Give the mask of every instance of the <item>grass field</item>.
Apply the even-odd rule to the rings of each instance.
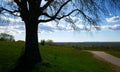
[[[0,42],[0,72],[8,72],[13,68],[15,63],[19,57],[23,49],[22,48],[24,47],[23,43],[18,43],[4,42]]]
[[[98,41],[98,45],[97,43],[88,44],[90,43],[86,44],[79,44],[75,46],[75,45],[71,47],[74,47],[75,49],[82,50],[89,50],[100,51],[104,51],[112,55],[120,58],[120,42],[115,42],[111,43],[113,42],[108,43],[110,42],[104,43],[106,42],[100,43]]]
[[[115,56],[120,58],[120,51],[105,51],[108,53]]]
[[[41,56],[42,54],[43,59],[43,63],[38,63],[33,71],[34,72],[114,72],[112,68],[106,63],[98,60],[93,57],[92,54],[75,49],[69,46],[40,46]],[[0,42],[0,72],[8,72],[13,68],[15,63],[19,57],[22,53],[22,52],[24,49],[24,44],[22,43],[16,43],[4,42]]]

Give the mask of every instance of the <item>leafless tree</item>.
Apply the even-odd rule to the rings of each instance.
[[[26,33],[25,51],[23,55],[21,57],[22,61],[21,62],[23,65],[31,63],[32,65],[42,61],[42,59],[39,51],[38,44],[38,37],[37,33],[38,29],[38,24],[43,22],[47,24],[47,22],[54,21],[59,22],[59,20],[63,19],[68,22],[72,24],[71,25],[75,30],[75,23],[72,18],[73,16],[77,17],[81,19],[83,19],[83,23],[87,25],[97,25],[97,23],[100,19],[101,16],[110,14],[111,13],[114,11],[114,13],[118,11],[119,8],[120,10],[120,1],[118,0],[0,0],[0,15],[3,15],[8,17],[13,16],[21,17],[21,18],[25,25]]]

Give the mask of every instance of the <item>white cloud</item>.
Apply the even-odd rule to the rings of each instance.
[[[59,31],[64,31],[69,32],[74,30],[69,28],[72,28],[70,27],[69,27],[63,24],[59,24],[57,28],[57,26],[53,26],[49,24],[40,24],[39,27],[39,31],[37,32],[42,33],[51,33]],[[24,25],[18,25],[14,24],[16,25],[6,26],[0,26],[0,33],[4,32],[7,33],[14,35],[18,34],[25,33],[25,29]],[[113,25],[109,25],[101,26],[97,26],[97,29],[100,30],[120,30],[120,24],[117,24]],[[85,29],[87,28],[89,30],[90,27],[87,27],[85,28],[85,26],[81,24],[80,24],[78,25],[77,26],[77,30],[83,31],[87,30]],[[92,27],[91,27],[91,31],[94,31],[96,29]]]
[[[112,25],[100,26],[96,27],[100,30],[120,30],[120,24],[114,24],[116,25]]]
[[[25,28],[22,21],[21,22],[21,18],[16,17],[18,18],[10,17],[9,17],[1,15],[0,18],[1,22],[0,23],[0,33],[4,33],[2,32],[14,35],[19,34],[25,32]]]
[[[106,21],[109,22],[116,22],[120,21],[120,16],[114,16],[110,18],[106,18]]]
[[[117,24],[111,27],[113,30],[120,30],[120,24]]]
[[[10,17],[2,15],[0,17],[0,27],[2,25],[15,24],[23,21],[21,19],[20,17],[11,17],[13,16]]]
[[[24,25],[18,24],[10,24],[7,26],[8,25],[4,26],[0,26],[0,33],[6,33],[14,35],[24,33],[25,31]]]
[[[50,33],[60,31],[65,31],[70,32],[68,31],[73,31],[73,29],[69,23],[64,22],[64,20],[61,20],[58,25],[52,22],[45,23],[39,24],[39,31],[37,32],[42,33],[46,32]],[[20,34],[25,32],[25,28],[23,23],[20,18],[17,18],[16,20],[12,18],[8,19],[11,21],[10,24],[1,24],[0,22],[0,34],[2,32],[6,32],[12,34],[16,35],[14,34]],[[76,20],[76,26],[77,30],[81,31],[90,30],[91,27],[92,30],[91,31],[95,30],[95,28],[88,26],[86,26],[86,27],[82,24],[79,23],[83,21],[81,19],[77,17],[73,17],[73,20]],[[110,25],[112,26],[109,25],[105,26],[107,25],[103,26],[97,26],[97,29],[100,30],[120,30],[120,24],[116,24],[114,25]],[[120,20],[120,17],[118,16],[113,16],[115,17],[107,18],[105,19],[109,22],[116,22]],[[2,19],[8,20],[7,19],[7,18],[2,17]]]

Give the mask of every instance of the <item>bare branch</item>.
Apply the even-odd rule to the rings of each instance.
[[[54,20],[56,18],[50,18],[52,19],[40,20],[39,19],[38,23],[43,22],[48,22]]]
[[[74,10],[73,10],[67,14],[62,16],[63,17],[58,17],[60,18],[56,17],[58,20],[62,20],[61,19],[71,15],[73,12],[78,11],[80,10],[76,9]]]
[[[44,15],[50,18],[53,16],[50,16],[50,15],[46,13],[42,13],[42,15]]]
[[[20,16],[15,14],[15,13],[20,11],[16,10],[14,10],[12,11],[2,7],[0,7],[1,11],[5,11],[4,10],[15,16]]]
[[[55,18],[57,16],[62,9],[67,3],[71,1],[72,0],[69,0],[67,1],[62,5],[61,6],[54,16]]]
[[[20,7],[21,3],[20,4],[20,0],[15,0],[13,1],[17,3],[16,4]]]
[[[56,19],[61,20],[61,19],[66,17],[72,14],[73,12],[78,11],[80,10],[76,9],[72,11],[67,14],[62,16],[63,17],[59,17],[59,18],[54,16],[50,16],[46,13],[43,13],[44,15],[50,18],[51,19],[43,20],[39,20],[39,22],[48,22]]]
[[[44,10],[55,0],[48,0],[48,1],[42,8],[42,10]]]
[[[50,16],[49,14],[45,13],[42,14],[44,15],[50,18],[51,19],[43,20],[39,20],[39,22],[48,22],[56,19],[60,19],[59,20],[67,16],[68,16],[74,12],[74,10],[68,14],[66,15],[61,16],[63,17],[57,18],[57,16],[65,5],[71,1],[72,0],[70,0],[66,1],[64,4],[63,3],[55,14],[54,16]],[[75,11],[76,11],[76,10],[75,9]]]

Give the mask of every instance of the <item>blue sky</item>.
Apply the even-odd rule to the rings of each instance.
[[[46,39],[44,40],[50,39],[54,41],[55,42],[117,42],[115,41],[120,42],[120,16],[111,16],[107,18],[105,18],[104,22],[101,22],[100,25],[96,26],[98,27],[98,30],[96,30],[93,28],[92,27],[91,31],[87,31],[84,29],[84,25],[79,23],[80,22],[76,23],[77,28],[78,26],[79,31],[74,31],[69,25],[69,23],[67,23],[61,20],[58,26],[56,26],[56,23],[52,22],[45,23],[39,24],[39,28],[38,32],[39,38],[39,42],[42,39]],[[6,23],[2,24],[1,22],[0,26],[0,30],[1,34],[3,32],[8,33],[14,35],[15,39],[18,40],[25,40],[25,30],[24,23],[20,21],[22,20],[19,18],[15,19],[11,18],[9,20],[11,21],[10,24]],[[77,20],[81,21],[80,20],[79,17]],[[5,18],[3,17],[3,19],[7,19]],[[75,18],[73,17],[73,19],[77,19]],[[89,27],[85,27],[88,28],[89,30]]]
[[[102,16],[105,18],[103,18],[101,23],[99,23],[98,27],[97,25],[98,30],[96,30],[92,25],[91,30],[92,31],[86,31],[85,28],[84,24],[83,24],[81,19],[77,17],[70,17],[74,20],[76,20],[80,22],[76,22],[76,24],[78,31],[75,31],[71,28],[69,23],[65,22],[63,21],[65,20],[61,20],[58,25],[54,22],[43,23],[39,24],[38,30],[39,28],[38,33],[39,41],[43,39],[48,40],[46,39],[50,39],[54,41],[55,42],[117,42],[115,41],[120,42],[120,14],[118,11],[116,15],[114,15],[110,14],[110,15],[106,17]],[[1,19],[4,20],[10,21],[9,23],[7,22],[0,22],[0,33],[4,33],[3,32],[13,35],[15,38],[15,40],[25,40],[25,29],[24,24],[21,20],[21,18],[17,18],[11,17],[8,19],[8,18],[1,15]],[[86,29],[90,29],[90,27],[88,26],[86,26]]]

